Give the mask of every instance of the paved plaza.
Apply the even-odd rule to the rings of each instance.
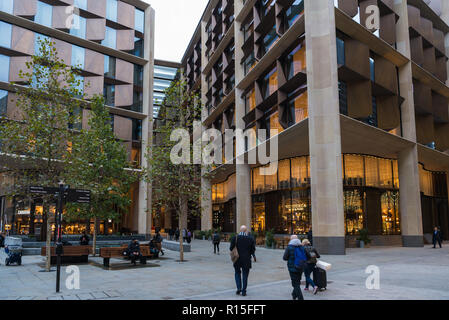
[[[290,300],[292,290],[285,262],[282,260],[283,250],[256,248],[257,261],[251,270],[247,297],[236,296],[232,264],[229,257],[229,243],[221,243],[222,255],[214,255],[211,242],[198,240],[192,242],[192,252],[185,254],[187,262],[181,263],[176,261],[179,257],[179,252],[167,251],[163,258],[149,261],[146,267],[118,267],[108,271],[102,268],[100,258],[89,258],[90,264],[79,265],[80,273],[80,290],[69,290],[65,287],[66,277],[66,265],[62,269],[61,290],[60,294],[55,294],[55,280],[56,272],[42,272],[44,259],[39,256],[25,256],[22,266],[0,266],[0,300],[34,299],[85,300],[107,299],[128,300],[160,299],[225,300],[237,299],[248,300],[256,299],[265,300]],[[328,289],[315,296],[307,292],[303,293],[306,300],[337,300],[382,299],[391,300],[414,299],[434,300],[449,299],[449,245],[437,250],[427,246],[423,248],[407,248],[391,247],[381,248],[347,249],[347,256],[323,256],[322,260],[332,263],[333,267],[328,273]],[[380,290],[367,290],[365,283],[368,276],[365,271],[369,265],[377,265],[380,270]],[[124,262],[111,259],[111,265]]]

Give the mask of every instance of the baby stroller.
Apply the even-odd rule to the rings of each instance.
[[[20,266],[22,263],[22,239],[17,238],[7,237],[5,241],[5,248],[1,248],[0,256],[1,258],[1,262],[4,262],[6,266],[8,266],[12,264],[16,264]]]

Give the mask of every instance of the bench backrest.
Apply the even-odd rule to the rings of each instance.
[[[83,256],[88,255],[92,253],[92,247],[90,246],[64,246],[63,248],[63,252],[62,256]],[[51,256],[56,256],[56,247],[52,246],[51,249]],[[46,256],[46,248],[45,246],[41,248],[41,256]]]
[[[126,247],[103,247],[105,248],[100,248],[100,257],[106,258],[117,257],[122,257],[123,253],[126,249]],[[142,256],[151,256],[150,250],[149,246],[141,246],[140,249]]]

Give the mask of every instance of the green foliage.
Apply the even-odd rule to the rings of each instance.
[[[372,240],[370,239],[369,238],[369,233],[367,229],[362,229],[360,230],[359,231],[359,238],[357,238],[357,240],[362,241],[366,244],[370,244]]]
[[[124,168],[131,168],[131,164],[128,160],[128,154],[124,146],[115,136],[110,121],[110,116],[103,97],[98,95],[93,97],[91,104],[90,118],[88,122],[88,129],[83,129],[76,138],[72,148],[71,159],[72,164],[67,172],[66,181],[71,187],[84,188],[91,191],[91,201],[90,205],[70,204],[67,208],[66,220],[77,220],[81,217],[85,218],[116,219],[128,208],[131,203],[129,192],[132,184],[138,179],[136,175],[132,170]]]
[[[275,245],[276,243],[274,236],[274,229],[273,229],[266,232],[266,246],[268,247],[272,247],[274,243]]]
[[[198,230],[196,230],[195,232],[194,230],[195,239],[202,239],[202,231]]]
[[[20,70],[19,74],[21,85],[16,85],[16,109],[12,115],[0,118],[0,140],[2,144],[2,152],[9,154],[13,160],[2,162],[0,170],[8,176],[15,183],[9,184],[8,196],[26,196],[28,192],[28,186],[35,185],[49,187],[55,187],[61,181],[70,165],[70,145],[74,139],[81,122],[80,118],[83,93],[80,89],[81,83],[76,70],[66,65],[58,57],[54,43],[47,39],[39,41],[39,53],[31,58],[26,64],[26,70]],[[54,201],[49,197],[44,197],[44,201]]]
[[[153,206],[155,209],[164,207],[173,209],[179,217],[187,214],[187,210],[192,215],[201,215],[200,203],[201,197],[201,166],[193,164],[174,164],[171,160],[171,150],[179,141],[171,141],[170,137],[174,130],[178,128],[186,129],[193,135],[193,122],[200,119],[201,111],[201,105],[198,94],[188,91],[186,83],[182,81],[174,81],[170,87],[165,92],[166,97],[162,104],[159,114],[160,119],[154,124],[155,138],[146,151],[146,158],[148,162],[148,167],[144,168],[145,172],[144,177],[146,182],[152,182],[153,194]],[[190,159],[193,159],[193,148],[190,148]]]

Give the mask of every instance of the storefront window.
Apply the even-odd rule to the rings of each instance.
[[[360,190],[344,190],[344,202],[345,222],[345,226],[346,234],[353,235],[358,234],[358,231],[364,228],[363,198]]]
[[[360,156],[356,155],[345,155],[344,158],[345,168],[344,166],[345,174],[345,185],[352,186],[364,186],[364,158]]]
[[[305,234],[309,229],[311,225],[311,204],[310,189],[306,189],[302,190],[292,190],[292,205],[291,209],[292,217],[292,233],[297,234]]]
[[[382,231],[384,235],[400,234],[400,228],[399,205],[399,192],[395,191],[388,191],[383,193],[381,197],[382,222]]]
[[[286,189],[290,188],[290,160],[289,159],[285,160],[279,161],[278,165],[279,185],[279,189]]]
[[[263,195],[258,195],[260,196],[253,196],[253,210],[252,229],[257,232],[260,232],[265,231],[265,199]]]
[[[309,158],[307,157],[301,157],[299,158],[295,158],[291,159],[291,186],[292,188],[299,187],[306,187],[310,185],[310,177]]]

